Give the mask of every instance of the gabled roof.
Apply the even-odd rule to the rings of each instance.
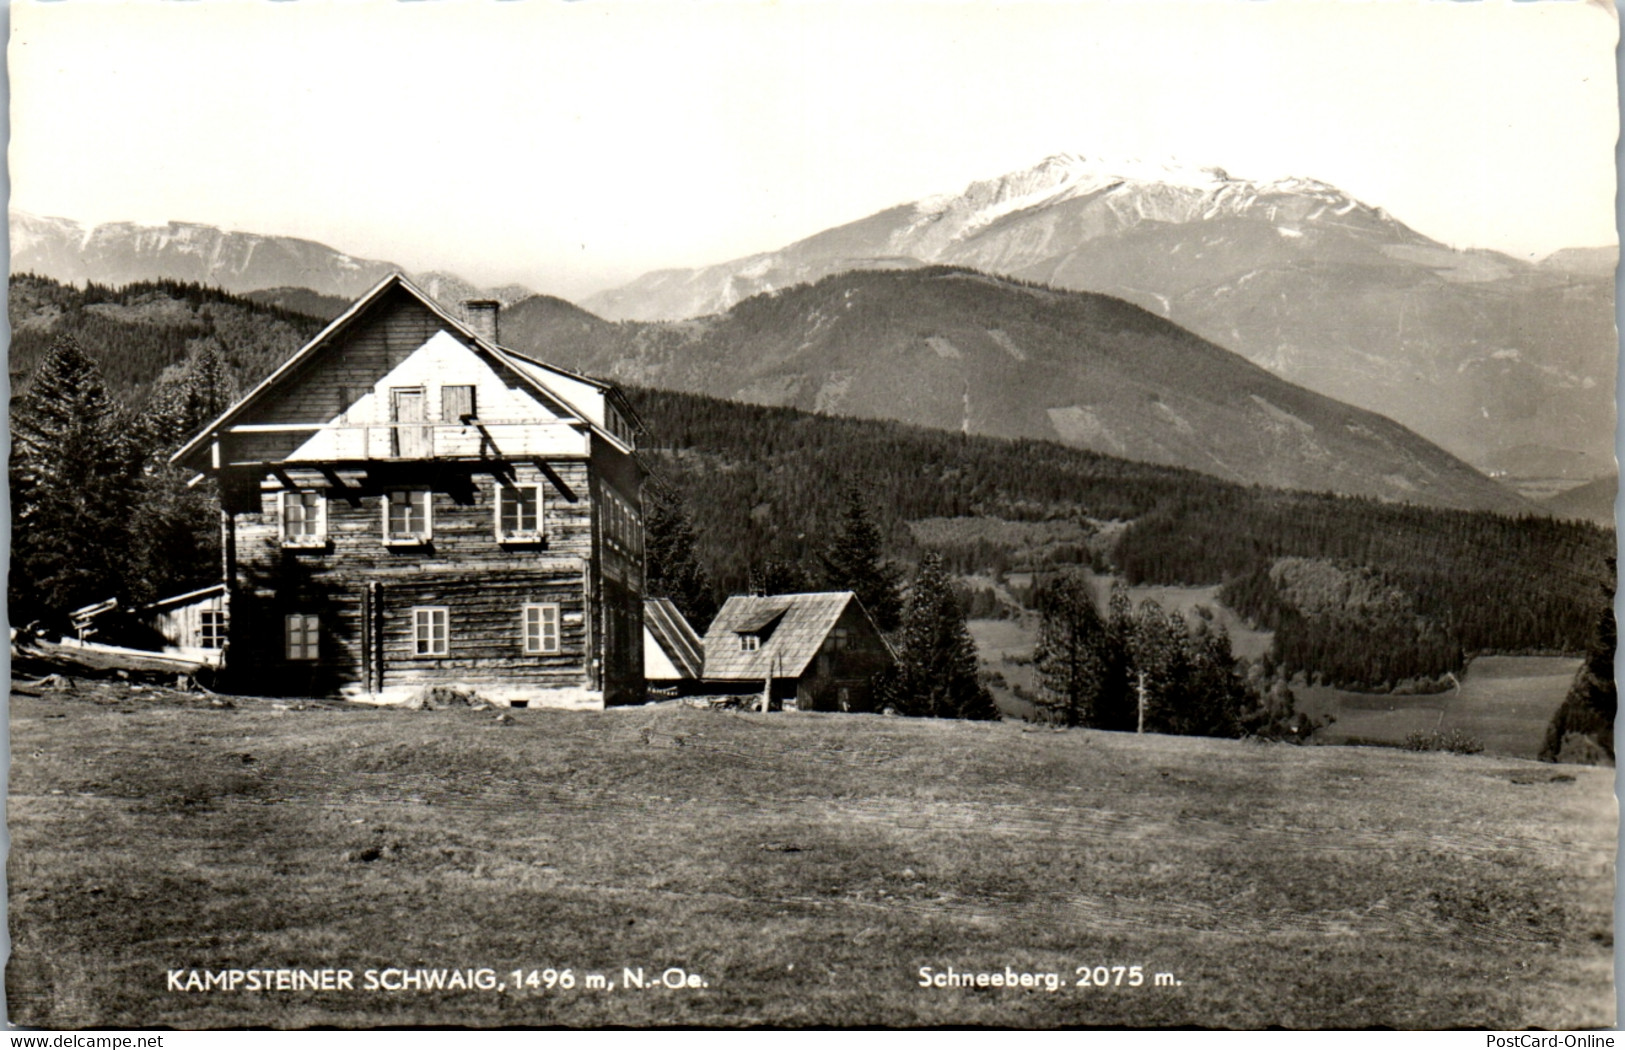
[[[800,677],[849,604],[858,601],[852,591],[769,596],[731,596],[716,616],[705,637],[704,678],[718,680],[761,679],[768,677]],[[739,635],[757,633],[776,620],[776,626],[755,651],[742,651]]]
[[[651,598],[644,601],[644,625],[675,668],[686,678],[698,678],[703,671],[704,651],[702,639],[669,598]]]
[[[614,446],[625,449],[624,444],[546,380],[550,372],[607,392],[613,389],[606,383],[537,362],[484,339],[399,272],[384,278],[323,329],[304,346],[170,457],[171,462],[202,468],[201,455],[217,430],[231,425],[250,408],[293,377],[300,368],[334,342],[335,338],[356,326],[389,293],[399,288],[415,298],[441,321],[447,329],[500,363],[551,406],[568,422],[585,427]]]
[[[739,634],[752,633],[761,634],[774,625],[788,613],[790,606],[786,604],[759,605],[742,619],[732,625],[731,630]]]
[[[141,607],[139,611],[144,612],[154,611],[177,605],[181,605],[206,598],[225,594],[226,588],[225,583],[218,583],[200,589],[160,599]]]

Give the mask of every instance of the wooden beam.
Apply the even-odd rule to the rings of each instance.
[[[328,482],[330,491],[343,496],[351,507],[361,507],[361,496],[359,490],[346,485],[333,466],[326,464],[322,464],[317,468],[320,473]]]
[[[550,482],[557,491],[570,503],[576,503],[581,499],[574,491],[552,468],[546,461],[539,457],[533,457],[531,462]]]

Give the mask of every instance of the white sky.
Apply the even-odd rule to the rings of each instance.
[[[513,0],[234,0],[23,3],[12,6],[12,205],[85,222],[186,220],[312,238],[352,253],[575,297],[656,267],[700,265],[768,249],[886,207],[1031,165],[1056,152],[1179,160],[1257,179],[1300,174],[1330,182],[1446,243],[1539,255],[1563,246],[1613,243],[1616,22],[1612,6],[1581,2],[1272,0],[1086,3],[664,2]]]

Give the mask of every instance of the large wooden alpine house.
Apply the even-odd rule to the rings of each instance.
[[[498,343],[498,303],[470,302],[459,321],[400,274],[383,280],[181,450],[174,461],[217,476],[221,497],[227,620],[226,668],[235,688],[272,694],[400,701],[436,684],[470,690],[494,702],[521,705],[591,707],[643,701],[641,466],[634,451],[635,415],[616,388],[506,349]]]

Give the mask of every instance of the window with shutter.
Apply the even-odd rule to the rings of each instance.
[[[475,396],[475,387],[471,385],[449,385],[442,387],[442,422],[451,423],[456,422],[467,423],[476,417]]]

